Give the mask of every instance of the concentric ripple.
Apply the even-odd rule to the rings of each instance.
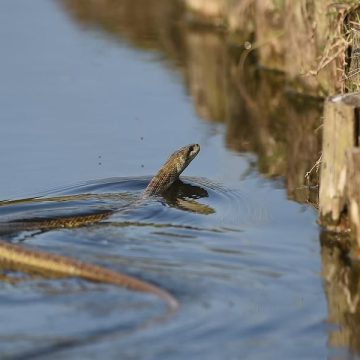
[[[134,178],[114,178],[92,181],[49,191],[28,199],[0,202],[0,211],[1,223],[35,220],[40,221],[44,219],[60,217],[84,216],[110,210],[114,213],[103,221],[114,223],[130,223],[141,226],[147,225],[206,228],[208,230],[239,230],[249,226],[261,226],[268,222],[269,216],[266,207],[241,191],[226,188],[217,183],[204,178],[185,177],[174,185],[172,189],[162,196],[150,199],[142,199],[141,195],[151,177],[138,177]]]

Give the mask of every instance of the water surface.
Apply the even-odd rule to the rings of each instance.
[[[30,3],[10,0],[0,2],[0,38],[4,50],[0,59],[0,105],[1,109],[0,162],[2,173],[0,180],[0,221],[84,213],[112,209],[115,213],[100,223],[74,229],[60,229],[44,232],[34,230],[2,235],[6,240],[100,264],[142,278],[165,288],[177,297],[181,305],[179,312],[172,317],[156,323],[150,323],[164,313],[164,304],[153,296],[74,279],[27,278],[17,273],[21,281],[14,283],[0,282],[0,348],[2,355],[25,357],[45,355],[54,358],[94,358],[179,359],[187,358],[234,359],[322,358],[343,354],[326,345],[331,328],[327,321],[327,306],[321,276],[319,233],[314,208],[288,200],[287,181],[278,175],[286,168],[283,159],[264,149],[259,139],[268,139],[267,150],[273,149],[280,140],[265,130],[258,138],[246,136],[253,133],[249,113],[234,111],[230,118],[244,119],[246,132],[235,142],[238,130],[222,123],[224,112],[205,106],[211,97],[194,86],[187,93],[177,68],[165,61],[161,52],[156,51],[148,40],[133,48],[127,37],[115,38],[100,27],[78,23],[63,3],[44,0]],[[182,184],[165,196],[149,200],[131,210],[131,203],[138,198],[150,179],[171,152],[187,143],[201,144],[201,152],[187,170]],[[264,157],[273,161],[264,163]]]

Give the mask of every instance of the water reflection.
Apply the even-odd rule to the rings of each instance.
[[[148,50],[152,49],[161,50],[171,57],[178,52],[180,38],[177,29],[177,22],[180,18],[182,14],[182,10],[181,2],[164,0],[125,0],[121,1],[107,0],[60,0],[64,7],[73,18],[84,27],[91,29],[95,28],[112,35],[113,37],[128,41],[131,46],[135,46]]]
[[[238,65],[243,49],[242,42],[230,38],[224,33],[189,25],[178,1],[159,0],[103,1],[62,0],[64,7],[77,23],[92,29],[97,29],[113,38],[125,41],[132,46],[148,50],[156,50],[162,60],[180,74],[197,115],[205,121],[224,124],[226,148],[239,153],[252,152],[257,155],[256,167],[264,175],[275,178],[281,176],[285,181],[288,196],[296,201],[317,203],[317,191],[306,187],[307,183],[305,176],[319,158],[321,147],[320,131],[322,108],[322,102],[299,95],[289,90],[289,85],[282,74],[264,71],[258,68],[251,53],[242,67]],[[360,352],[358,336],[359,300],[359,269],[349,263],[338,248],[329,246],[329,234],[322,233],[323,245],[321,250],[324,285],[328,306],[328,321],[338,326],[329,333],[328,339],[331,346],[348,348],[355,352]],[[183,201],[176,188],[173,194],[168,194],[165,200],[176,207],[209,215],[213,209],[204,204],[191,201],[198,199],[197,194],[194,198]],[[310,183],[315,185],[318,181],[316,171],[311,173]],[[189,190],[193,195],[200,191],[199,198],[206,198],[207,194],[200,192],[204,189]]]
[[[328,303],[328,322],[336,326],[329,334],[329,342],[332,347],[344,347],[349,349],[353,352],[360,353],[360,330],[359,326],[360,312],[360,267],[358,263],[352,263],[348,257],[344,256],[344,251],[339,246],[344,244],[344,239],[339,240],[337,234],[329,233],[324,231],[321,236],[322,246],[321,250],[322,262],[322,275],[324,279],[324,286]]]
[[[316,100],[290,93],[285,79],[282,75],[258,69],[252,55],[244,62],[245,68],[239,66],[239,59],[244,46],[242,40],[227,36],[222,32],[189,24],[179,1],[156,0],[146,1],[139,0],[103,1],[62,0],[64,7],[77,23],[92,29],[97,29],[113,37],[123,40],[136,47],[155,50],[161,55],[161,59],[181,74],[197,114],[206,121],[225,123],[225,144],[229,149],[239,152],[255,152],[258,157],[257,166],[261,173],[271,177],[284,176],[289,197],[297,201],[306,202],[311,195],[309,191],[298,191],[307,183],[305,175],[314,165],[320,154],[320,133],[318,129],[321,124],[322,103]],[[315,170],[310,177],[311,183],[317,183],[317,174]]]
[[[200,199],[206,197],[208,197],[208,193],[206,189],[200,186],[193,185],[185,183],[179,180],[173,184],[173,185],[163,196],[166,201],[169,205],[174,206],[182,210],[196,213],[200,214],[207,215],[215,213],[215,209],[210,206],[200,203],[194,199]]]

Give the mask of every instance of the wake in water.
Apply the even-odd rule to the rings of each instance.
[[[184,177],[183,181],[179,181],[161,197],[150,199],[139,206],[132,206],[149,181],[149,178],[140,177],[136,178],[113,178],[97,181],[90,181],[76,185],[52,190],[30,198],[0,202],[0,234],[12,233],[21,230],[33,230],[37,228],[44,230],[66,227],[70,228],[78,226],[87,225],[101,221],[116,223],[161,224],[179,225],[183,223],[197,227],[204,226],[217,230],[239,230],[248,226],[260,226],[268,222],[269,216],[267,209],[263,205],[238,190],[227,189],[219,184],[203,178]],[[203,221],[199,215],[210,217]],[[171,207],[172,211],[166,210],[166,207]],[[71,221],[74,217],[79,221]]]

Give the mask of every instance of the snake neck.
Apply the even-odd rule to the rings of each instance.
[[[195,157],[196,157],[200,150],[200,146],[197,144],[191,144],[181,148],[173,153],[168,159],[155,176],[154,176],[145,190],[142,197],[145,198],[151,196],[155,196],[160,194],[164,192],[169,189],[174,182],[178,179],[180,175]]]

